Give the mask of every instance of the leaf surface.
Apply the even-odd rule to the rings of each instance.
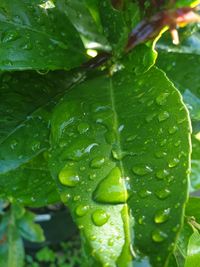
[[[13,70],[36,69],[43,70],[70,69],[80,65],[85,59],[83,45],[78,33],[63,12],[59,11],[56,7],[46,9],[41,5],[43,1],[27,0],[17,0],[13,2],[12,0],[2,0],[0,4],[0,26],[1,30],[0,63],[0,70]]]
[[[152,67],[148,72],[136,76],[125,69],[111,77],[104,76],[89,80],[70,91],[57,106],[53,114],[51,138],[52,150],[50,154],[50,167],[59,187],[62,200],[70,207],[73,217],[80,229],[86,254],[93,255],[88,258],[87,266],[118,266],[122,267],[131,266],[132,259],[136,266],[140,264],[152,265],[156,267],[165,266],[182,223],[183,210],[187,195],[187,173],[189,165],[189,156],[190,148],[188,115],[178,92],[161,71]],[[181,187],[181,192],[176,190]]]

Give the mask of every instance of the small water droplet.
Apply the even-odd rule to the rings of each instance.
[[[143,190],[139,191],[139,195],[141,198],[145,198],[153,194],[152,193],[152,192],[146,189],[141,189]]]
[[[138,222],[140,225],[144,224],[144,222],[146,217],[144,215],[140,217],[139,216]]]
[[[102,203],[109,203],[116,204],[125,203],[127,200],[128,196],[126,188],[124,179],[121,176],[121,172],[119,168],[115,167],[99,184],[93,194],[93,197],[94,201]]]
[[[178,127],[177,126],[173,126],[169,128],[168,132],[171,134],[173,134],[177,132],[178,131]]]
[[[105,158],[100,156],[95,158],[91,161],[90,166],[93,168],[101,168],[105,161]]]
[[[162,231],[158,229],[154,230],[152,233],[152,237],[153,241],[157,242],[158,243],[162,242],[168,237],[167,234]]]
[[[162,170],[160,170],[156,172],[156,177],[159,179],[163,179],[169,175],[169,171],[168,171],[164,169]]]
[[[96,226],[101,226],[105,224],[105,222],[106,224],[109,218],[109,216],[104,210],[100,209],[97,209],[99,210],[94,211],[92,215],[92,220]]]
[[[165,104],[168,96],[170,94],[168,93],[161,93],[156,99],[156,103],[161,106]]]
[[[158,115],[158,119],[160,123],[161,122],[164,121],[168,119],[170,115],[169,114],[167,111],[163,111]]]
[[[77,216],[81,217],[85,215],[86,215],[87,211],[88,213],[89,207],[90,206],[84,205],[80,204],[82,205],[80,205],[76,208],[75,212]]]
[[[85,123],[83,122],[79,124],[77,128],[78,132],[81,134],[86,133],[89,129],[90,127],[88,123]]]
[[[137,137],[137,135],[131,135],[133,136],[129,136],[126,140],[127,142],[131,142],[135,140]]]
[[[166,152],[162,151],[157,151],[155,154],[156,157],[159,158],[163,158],[168,154]]]
[[[111,237],[109,240],[108,238],[108,244],[109,246],[113,246],[114,245],[114,241]]]
[[[170,161],[169,162],[168,166],[171,168],[176,167],[179,163],[180,162],[178,158],[174,158]]]
[[[165,199],[172,193],[167,189],[162,189],[157,191],[155,192],[157,193],[155,193],[158,198],[161,199]]]
[[[66,166],[60,171],[59,176],[59,180],[62,185],[65,185],[70,187],[74,187],[79,183],[80,179],[76,172],[72,169],[71,169],[67,166]]]
[[[170,214],[170,208],[168,208],[166,209],[157,211],[154,218],[155,223],[159,224],[162,223],[166,222],[169,218]]]
[[[150,167],[146,165],[147,166],[134,166],[132,169],[133,173],[140,176],[143,176],[147,174],[152,172],[153,171]]]

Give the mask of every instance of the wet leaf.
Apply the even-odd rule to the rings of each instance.
[[[49,8],[45,8],[41,1],[30,0],[22,1],[2,0],[0,4],[0,18],[1,38],[0,55],[1,53],[0,64],[0,70],[14,70],[35,69],[43,70],[70,69],[80,65],[85,60],[84,49],[83,45],[78,33],[68,19],[64,13],[60,11],[53,5]]]
[[[68,93],[55,109],[51,123],[52,127],[51,138],[50,167],[59,187],[62,200],[68,205],[75,220],[81,232],[85,251],[89,256],[87,266],[99,266],[103,265],[124,267],[130,265],[132,260],[135,265],[142,264],[146,266],[152,265],[156,267],[164,266],[167,262],[181,226],[184,206],[187,196],[187,176],[189,160],[188,154],[190,150],[188,115],[181,99],[180,95],[162,72],[154,67],[145,73],[136,76],[125,69],[111,77],[100,77],[89,80]]]

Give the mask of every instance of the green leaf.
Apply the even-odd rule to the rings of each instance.
[[[189,241],[187,255],[186,262],[184,267],[194,267],[198,266],[198,265],[200,261],[200,235],[198,231],[196,230],[194,230],[194,232],[190,238]]]
[[[200,222],[200,208],[199,210],[200,204],[200,198],[196,197],[190,197],[188,202],[186,206],[186,216],[194,217],[199,224]]]
[[[107,48],[108,50],[108,43],[104,35],[103,34],[103,30],[100,19],[99,15],[98,4],[96,0],[91,1],[91,0],[56,0],[56,6],[57,4],[59,10],[64,11],[67,16],[70,20],[81,36],[85,44],[88,48],[99,48],[103,49]]]
[[[163,267],[167,262],[182,223],[183,210],[187,195],[187,177],[190,147],[188,115],[181,99],[180,95],[162,72],[156,68],[151,68],[147,73],[136,76],[125,69],[111,77],[102,76],[86,81],[68,93],[56,107],[51,121],[52,129],[51,135],[52,149],[50,156],[50,167],[59,187],[62,200],[68,205],[75,220],[81,232],[85,251],[88,256],[87,266],[115,266],[116,264],[120,267],[130,266],[133,256],[135,265],[143,264],[147,266]],[[131,246],[132,256],[130,251]]]
[[[35,216],[33,213],[26,211],[24,215],[17,221],[17,226],[19,230],[21,236],[26,239],[33,242],[43,242],[45,239],[43,232],[43,230],[39,224],[34,223],[34,220]]]
[[[30,204],[36,206],[54,202],[59,200],[55,185],[48,170],[45,157],[45,152],[49,147],[49,121],[51,114],[51,109],[55,106],[56,102],[73,82],[80,78],[76,77],[71,74],[61,73],[52,73],[42,76],[35,73],[25,73],[21,73],[7,74],[6,73],[1,76],[1,84],[0,93],[2,101],[0,107],[0,116],[1,120],[0,135],[0,177],[1,197],[12,199],[14,197],[20,202],[29,205]]]
[[[2,0],[0,4],[0,18],[1,38],[0,55],[1,53],[0,64],[0,70],[13,70],[36,69],[43,70],[70,69],[80,65],[85,60],[83,44],[77,32],[64,13],[60,11],[55,7],[46,9],[41,5],[42,1],[28,0],[24,1],[18,0],[14,1],[10,0]]]
[[[13,209],[12,209],[4,216],[2,224],[3,223],[7,224],[6,225],[6,228],[4,233],[4,237],[2,243],[0,247],[0,267],[21,267],[23,266],[24,256],[24,250],[23,243],[16,225],[16,220]]]

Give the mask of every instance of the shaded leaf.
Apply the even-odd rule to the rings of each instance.
[[[193,234],[191,236],[189,240],[188,248],[187,253],[186,263],[185,263],[184,267],[194,267],[198,266],[198,265],[200,261],[200,235],[198,231],[196,229]]]
[[[70,69],[80,65],[85,60],[83,44],[77,32],[64,13],[55,8],[57,7],[45,9],[40,5],[43,1],[27,0],[17,0],[13,2],[12,0],[2,0],[0,4],[0,18],[1,38],[0,55],[1,53],[0,64],[0,70],[13,70],[36,69],[45,70]]]
[[[1,116],[0,139],[0,179],[1,197],[11,198],[15,198],[26,205],[30,204],[36,206],[54,202],[59,200],[54,183],[48,170],[44,153],[49,147],[49,121],[51,114],[51,109],[62,94],[75,80],[80,78],[76,78],[72,74],[58,73],[50,74],[42,76],[35,73],[17,73],[13,74],[5,74],[1,76],[1,86],[0,90],[1,98],[0,112]]]

